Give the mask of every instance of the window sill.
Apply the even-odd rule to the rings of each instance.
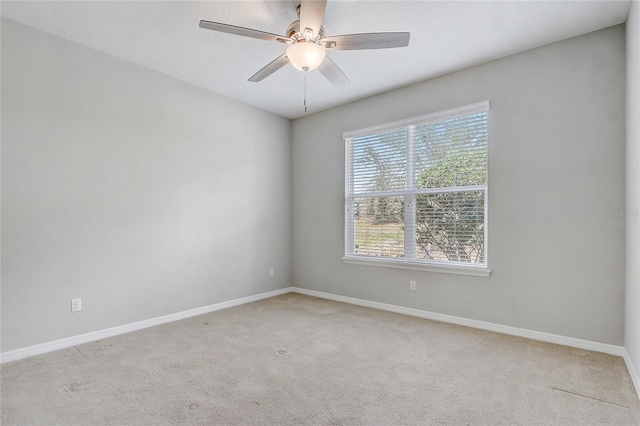
[[[414,262],[403,260],[393,260],[365,257],[349,257],[342,257],[343,263],[352,264],[403,269],[445,273],[474,276],[486,277],[490,276],[491,270],[485,267],[471,266],[460,266],[433,264],[427,264],[419,262]]]

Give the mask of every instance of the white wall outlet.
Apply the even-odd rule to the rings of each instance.
[[[410,290],[412,291],[416,291],[416,281],[414,280],[410,280],[409,287]]]
[[[269,271],[269,275],[270,277],[274,277],[275,273],[274,272],[274,268],[270,268]]]
[[[81,311],[81,299],[77,298],[79,299],[72,299],[71,302],[71,312],[77,312]]]

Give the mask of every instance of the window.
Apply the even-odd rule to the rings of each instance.
[[[343,135],[346,143],[345,216],[345,262],[442,271],[488,276],[487,261],[487,120],[489,105],[488,101],[375,127],[348,132]]]

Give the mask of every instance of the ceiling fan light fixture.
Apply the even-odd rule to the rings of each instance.
[[[298,69],[304,71],[310,71],[316,69],[322,62],[326,56],[326,52],[324,48],[312,42],[308,42],[300,42],[290,45],[286,50],[286,55],[293,66]]]
[[[328,80],[333,84],[338,87],[348,84],[349,80],[336,64],[327,56],[326,50],[360,50],[383,49],[405,47],[409,44],[410,33],[406,32],[362,33],[325,37],[325,32],[322,24],[324,19],[327,0],[297,0],[301,4],[296,8],[300,19],[289,24],[284,35],[280,35],[249,28],[217,22],[201,20],[199,26],[204,29],[245,37],[277,42],[288,46],[285,52],[269,63],[247,80],[251,82],[260,82],[289,63],[297,69],[305,72],[316,69]]]

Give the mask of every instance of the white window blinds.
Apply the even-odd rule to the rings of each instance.
[[[345,256],[405,262],[452,264],[463,266],[487,266],[487,123],[488,101],[476,104],[380,126],[345,133],[346,148],[345,217]]]

